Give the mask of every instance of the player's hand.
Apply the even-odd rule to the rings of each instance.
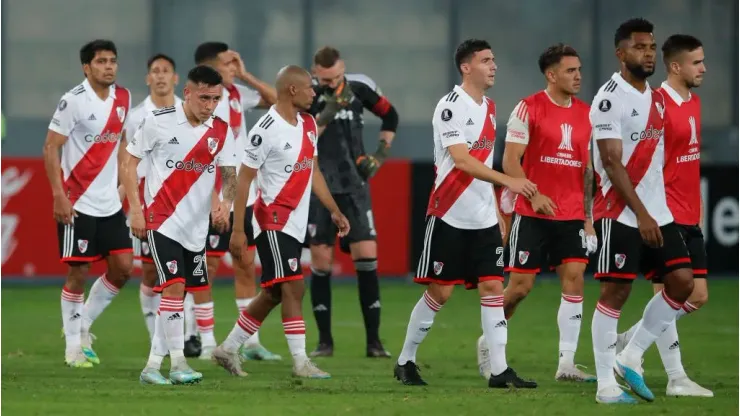
[[[64,224],[70,224],[73,222],[73,218],[77,216],[76,212],[74,211],[72,203],[66,195],[62,194],[54,197],[53,208],[53,213],[55,221]]]
[[[598,241],[595,230],[593,224],[593,220],[587,219],[584,225],[584,229],[587,249],[586,254],[587,256],[591,254],[596,252],[598,248]]]
[[[140,239],[145,240],[146,238],[146,225],[143,213],[141,209],[133,210],[130,212],[129,219],[131,234]]]
[[[359,172],[363,179],[366,181],[375,175],[380,168],[381,164],[374,155],[363,155],[357,158],[356,163]]]
[[[347,219],[341,212],[337,211],[331,213],[331,218],[333,222],[338,228],[338,237],[345,237],[349,233],[350,227],[349,221]]]
[[[336,98],[337,103],[341,108],[345,108],[349,106],[354,96],[352,91],[346,79],[343,79],[341,83],[334,91],[334,95]]]
[[[227,59],[235,64],[236,68],[236,76],[243,80],[249,77],[251,74],[247,71],[243,60],[238,52],[230,50],[227,52],[229,55]]]
[[[229,215],[230,207],[228,207],[222,202],[217,204],[215,208],[211,213],[212,220],[212,224],[215,229],[221,233],[223,233],[227,231],[229,227]]]
[[[535,196],[530,199],[531,204],[533,209],[536,213],[550,216],[554,216],[557,209],[557,207],[551,199],[545,195],[538,192]]]
[[[504,185],[508,188],[514,193],[523,195],[529,199],[531,199],[537,192],[537,185],[533,183],[525,178],[509,178],[508,183]]]
[[[229,250],[233,258],[237,260],[241,260],[243,255],[247,250],[247,238],[244,230],[239,231],[235,230],[232,231],[229,243]]]
[[[647,212],[636,217],[639,231],[643,240],[649,247],[656,248],[662,247],[664,242],[660,228],[657,222]]]

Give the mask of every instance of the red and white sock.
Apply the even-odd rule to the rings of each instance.
[[[289,349],[294,361],[295,365],[301,365],[307,358],[305,344],[306,346],[305,323],[301,315],[300,317],[283,318],[283,326]]]
[[[203,347],[215,347],[217,344],[214,335],[214,328],[215,324],[214,315],[214,302],[206,302],[208,303],[196,304],[194,306],[194,314],[197,326],[197,330],[201,337],[201,342]]]
[[[236,299],[237,307],[240,313],[244,311],[248,306],[255,298],[255,297],[251,298],[240,298]],[[258,330],[249,338],[245,345],[252,345],[256,346],[260,345],[259,332]]]
[[[151,340],[153,338],[155,330],[155,324],[159,303],[160,295],[154,292],[153,288],[146,286],[142,283],[140,286],[139,299],[146,326]]]
[[[413,309],[410,318],[405,339],[402,350],[397,361],[399,365],[404,365],[407,361],[416,362],[416,354],[418,347],[424,339],[432,326],[437,312],[441,309],[442,305],[437,302],[425,291],[422,296]]]
[[[559,365],[574,365],[574,358],[577,347],[582,321],[583,303],[583,296],[562,294],[561,303],[558,312],[557,319],[560,337],[559,342]]]
[[[184,347],[184,327],[183,325],[184,307],[182,298],[170,297],[162,296],[159,307],[159,316],[162,322],[167,348],[170,353],[171,363],[171,367],[175,368],[182,364],[186,364],[183,351]]]
[[[624,356],[632,360],[637,360],[641,359],[644,353],[677,317],[678,311],[682,309],[683,303],[676,302],[668,297],[664,290],[660,290],[648,303],[644,311],[642,322],[636,330],[630,341],[623,352]]]
[[[119,289],[110,282],[107,278],[107,274],[103,274],[93,284],[83,308],[83,315],[82,332],[87,334],[92,324],[119,293]]]
[[[81,336],[82,319],[84,296],[84,290],[79,292],[74,292],[63,286],[61,294],[61,307],[64,335],[65,333],[66,353],[70,354],[78,352],[81,346]]]
[[[232,353],[236,353],[240,347],[242,345],[255,333],[259,330],[262,322],[253,317],[245,310],[240,314],[234,327],[222,345],[225,351]]]
[[[481,319],[484,336],[490,352],[490,356],[491,374],[496,375],[503,373],[508,367],[506,359],[506,346],[508,339],[507,321],[504,316],[503,306],[504,302],[504,295],[486,296],[481,297]]]
[[[616,356],[617,328],[621,311],[613,309],[598,301],[593,317],[592,324],[592,339],[597,376],[598,390],[609,387],[618,386],[614,373],[613,367],[615,362]]]

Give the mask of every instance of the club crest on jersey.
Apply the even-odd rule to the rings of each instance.
[[[527,262],[530,254],[529,251],[519,251],[518,255],[519,263],[523,265],[524,264]]]
[[[171,274],[176,274],[178,269],[177,261],[175,260],[165,263],[168,269]]]
[[[125,117],[126,113],[125,107],[121,106],[119,106],[116,108],[116,112],[120,122],[123,122]]]
[[[444,263],[442,262],[433,261],[433,270],[435,275],[440,275],[443,269]]]
[[[209,235],[209,243],[211,247],[215,249],[218,245],[220,241],[220,236],[218,235]]]
[[[315,237],[317,229],[316,228],[316,224],[308,224],[308,230],[309,234],[311,237]]]
[[[664,110],[665,110],[663,106],[660,102],[656,102],[655,104],[656,108],[660,115],[661,119],[665,118],[664,117]]]
[[[79,251],[84,254],[87,250],[88,246],[88,240],[83,240],[81,239],[77,241]]]
[[[615,254],[615,264],[618,269],[622,269],[625,264],[626,260],[626,255],[624,254]]]
[[[150,253],[149,244],[146,242],[142,242],[141,248],[142,250],[142,254],[147,255],[151,254]]]
[[[297,258],[291,258],[289,259],[288,260],[288,264],[290,268],[293,272],[297,271],[298,266],[298,262]]]
[[[230,107],[236,112],[242,113],[241,105],[239,100],[235,98],[234,98],[229,101]]]
[[[219,141],[217,138],[209,137],[208,139],[207,137],[207,142],[209,153],[214,154],[217,149]]]

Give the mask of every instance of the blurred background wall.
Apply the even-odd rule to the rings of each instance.
[[[705,43],[708,72],[700,92],[704,106],[702,163],[737,165],[738,85],[738,1],[729,0],[518,0],[135,0],[2,0],[2,106],[7,125],[2,151],[4,156],[39,156],[49,120],[61,95],[83,79],[77,52],[82,44],[97,37],[113,39],[119,48],[119,82],[133,91],[134,105],[148,94],[144,81],[147,57],[160,51],[175,57],[181,75],[192,65],[195,45],[207,40],[222,40],[241,53],[250,72],[272,82],[279,67],[294,62],[309,67],[313,51],[328,43],[340,49],[351,72],[361,72],[374,79],[397,108],[401,117],[400,135],[394,146],[394,156],[421,161],[431,159],[431,115],[438,99],[459,80],[452,61],[453,50],[462,39],[479,36],[492,43],[499,67],[496,86],[489,93],[497,102],[499,123],[504,123],[517,100],[544,86],[535,60],[550,43],[565,42],[575,46],[582,56],[584,82],[580,97],[587,102],[617,67],[613,53],[613,33],[620,21],[639,15],[653,21],[659,46],[668,35],[679,32],[695,35]],[[369,115],[367,141],[376,141],[377,119]],[[651,81],[656,86],[665,76],[661,65]]]

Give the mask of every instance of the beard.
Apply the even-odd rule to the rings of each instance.
[[[644,80],[651,76],[655,72],[654,68],[651,70],[645,70],[640,64],[636,64],[628,62],[625,62],[626,69],[635,77],[639,79]]]

